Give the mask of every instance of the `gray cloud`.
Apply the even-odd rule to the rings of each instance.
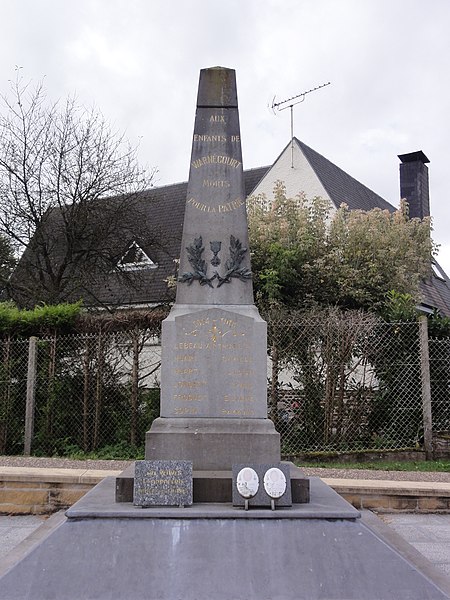
[[[44,75],[50,99],[56,99],[75,92],[85,105],[95,104],[118,129],[125,129],[132,140],[140,140],[142,162],[158,168],[160,184],[187,179],[199,68],[221,65],[237,69],[244,162],[246,168],[271,163],[289,141],[289,111],[272,115],[267,107],[275,94],[281,100],[330,80],[332,85],[311,95],[295,109],[295,135],[394,204],[398,203],[398,154],[423,149],[430,159],[431,202],[435,225],[435,239],[442,244],[442,263],[450,272],[450,210],[445,187],[450,142],[448,134],[449,90],[448,72],[450,5],[446,0],[434,0],[425,6],[421,0],[279,0],[151,0],[79,0],[75,2],[56,0],[0,0],[3,25],[0,58],[0,91],[5,92],[18,64],[25,79],[41,80]]]

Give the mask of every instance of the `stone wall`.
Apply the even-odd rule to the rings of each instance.
[[[105,471],[77,469],[55,469],[21,468],[0,467],[0,514],[14,515],[23,514],[50,514],[62,509],[68,508],[77,501],[87,492],[106,476],[117,476],[121,471]]]

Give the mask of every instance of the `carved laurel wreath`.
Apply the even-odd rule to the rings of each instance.
[[[211,278],[207,276],[207,264],[203,256],[204,249],[202,237],[195,238],[193,243],[186,248],[189,262],[193,271],[183,273],[183,275],[177,281],[190,285],[195,281],[199,281],[200,285],[207,285],[212,288],[214,287],[212,282],[217,279],[218,283],[216,287],[220,287],[225,283],[231,283],[232,279],[236,278],[242,281],[246,281],[252,278],[252,273],[247,267],[240,267],[248,248],[243,248],[241,241],[232,235],[230,236],[229,257],[225,263],[225,267],[226,271],[223,277],[215,270]],[[220,242],[210,242],[210,246],[214,254],[213,258],[210,262],[214,265],[221,264],[217,256],[220,250]]]

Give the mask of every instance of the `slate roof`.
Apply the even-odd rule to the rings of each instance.
[[[450,281],[448,277],[440,278],[433,274],[429,279],[421,283],[422,303],[425,309],[437,309],[445,316],[450,316]]]
[[[159,266],[155,269],[141,270],[123,277],[121,273],[111,272],[103,274],[91,289],[91,293],[84,293],[84,302],[85,306],[103,304],[110,306],[157,304],[173,300],[174,292],[167,284],[167,279],[175,274],[177,265],[174,261],[179,258],[187,190],[187,182],[150,188],[138,196],[139,219],[146,225],[141,228],[136,241],[151,260]],[[244,171],[244,179],[246,195],[250,195],[256,185],[267,171],[269,167],[261,167]],[[123,254],[131,240],[122,240],[123,248],[117,252]]]
[[[376,207],[393,212],[396,208],[374,192],[352,177],[326,158],[296,138],[295,140],[328,194],[331,201],[338,207],[344,202],[348,205],[351,210],[370,210]]]
[[[167,280],[176,275],[176,261],[179,257],[187,189],[187,182],[150,188],[139,194],[135,202],[137,208],[130,217],[130,233],[127,239],[118,239],[114,241],[115,248],[109,248],[117,257],[118,264],[131,242],[135,241],[157,267],[124,274],[112,269],[104,270],[80,292],[80,288],[63,300],[74,301],[82,297],[85,306],[107,306],[111,307],[152,305],[174,301],[174,289],[168,286]],[[352,209],[369,210],[376,207],[394,212],[393,206],[307,145],[296,139],[297,143],[332,201],[338,206],[344,201]],[[450,316],[450,281],[447,276],[440,278],[433,274],[421,287],[424,305],[437,308],[444,314]],[[269,170],[269,166],[244,171],[245,192],[248,197]],[[13,277],[19,278],[25,275],[20,262]],[[33,252],[31,243],[22,260]],[[113,198],[103,202],[114,202]],[[58,255],[55,250],[56,261]],[[53,217],[58,217],[56,212]]]

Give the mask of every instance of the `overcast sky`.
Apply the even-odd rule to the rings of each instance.
[[[5,93],[18,65],[25,80],[40,81],[44,76],[49,98],[55,100],[76,92],[80,102],[88,106],[95,104],[115,127],[126,132],[132,142],[140,142],[141,163],[158,168],[156,186],[187,180],[199,69],[218,65],[236,69],[245,169],[273,163],[290,138],[289,110],[273,115],[268,107],[274,99],[282,100],[329,81],[332,85],[311,94],[295,110],[294,135],[396,206],[399,202],[398,155],[422,149],[430,160],[431,209],[434,220],[434,240],[441,244],[439,260],[450,274],[450,200],[446,184],[450,167],[450,65],[450,0],[233,0],[0,0],[2,27],[0,43],[0,92]]]

